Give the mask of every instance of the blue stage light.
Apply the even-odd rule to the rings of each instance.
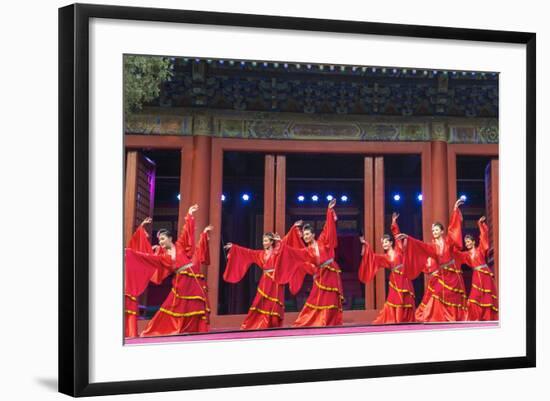
[[[182,200],[181,199],[181,194],[178,193],[177,196],[178,201]]]
[[[422,194],[418,194],[417,196],[417,200],[420,201],[424,200],[423,199],[423,195]]]
[[[347,202],[349,198],[347,197],[349,196],[343,195],[342,195],[340,199],[342,202]]]
[[[303,195],[299,195],[297,198],[299,202],[304,202],[305,198]]]
[[[393,199],[395,202],[399,202],[401,199],[401,198],[400,194],[395,194],[393,195]]]
[[[465,194],[461,194],[460,199],[464,202],[466,202],[468,198]]]
[[[222,194],[221,196],[221,200],[223,203],[226,199],[226,198],[225,194]]]
[[[241,197],[244,202],[245,200],[245,202],[250,200],[250,195],[246,193],[244,193]]]
[[[327,201],[329,201],[329,202],[334,199],[333,195],[330,195],[330,194],[326,196]]]
[[[311,197],[312,201],[317,202],[319,199],[318,195],[314,195]]]

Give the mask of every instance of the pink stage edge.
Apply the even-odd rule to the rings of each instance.
[[[491,321],[489,322],[467,322],[433,323],[399,324],[387,325],[353,326],[298,328],[286,328],[262,330],[250,331],[219,331],[215,333],[199,333],[158,337],[130,338],[125,338],[125,345],[157,344],[196,341],[207,341],[263,338],[299,336],[324,335],[354,334],[407,331],[430,330],[456,329],[477,328],[492,328],[500,326],[497,321]]]

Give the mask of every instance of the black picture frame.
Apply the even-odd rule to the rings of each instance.
[[[536,315],[535,270],[536,228],[535,179],[536,151],[536,37],[533,33],[332,20],[289,17],[98,5],[74,4],[59,9],[59,391],[72,396],[87,396],[243,386],[411,375],[535,367],[536,361]],[[526,175],[526,297],[526,354],[521,357],[451,361],[380,366],[373,366],[211,376],[95,383],[89,382],[89,258],[89,181],[88,115],[89,107],[89,22],[91,18],[150,21],[311,31],[493,42],[522,44],[526,46]]]

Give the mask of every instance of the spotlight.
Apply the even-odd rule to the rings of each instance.
[[[314,195],[311,197],[312,201],[317,202],[319,199],[318,195]]]
[[[299,202],[304,202],[305,198],[303,195],[299,195],[297,198]]]
[[[422,194],[418,194],[417,196],[417,200],[420,201],[424,200],[423,199],[423,198]]]
[[[245,202],[250,200],[250,195],[246,193],[244,193],[241,198],[242,198],[243,202],[244,200]]]
[[[181,194],[178,193],[177,196],[178,201],[182,200],[181,199]]]
[[[326,196],[327,201],[329,201],[329,202],[335,198],[333,196],[329,194],[329,195]]]
[[[393,199],[395,202],[399,202],[401,199],[401,198],[400,194],[395,194],[393,195]]]
[[[226,198],[225,194],[222,194],[221,196],[221,200],[223,203],[226,199]]]
[[[465,194],[462,194],[460,197],[460,199],[464,202],[466,202],[468,198]]]
[[[348,200],[348,196],[344,195],[342,195],[340,199],[342,202],[347,202]]]

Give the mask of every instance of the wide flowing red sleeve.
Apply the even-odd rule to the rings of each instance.
[[[478,225],[480,233],[479,240],[478,250],[484,255],[482,256],[486,256],[486,254],[489,249],[489,232],[488,225],[484,222],[479,222],[478,220]]]
[[[337,234],[336,223],[337,217],[335,212],[333,208],[327,208],[325,224],[321,233],[317,241],[323,243],[327,247],[331,249],[337,248],[338,241],[337,240]]]
[[[223,276],[224,280],[231,283],[237,283],[244,277],[251,264],[255,263],[259,265],[262,265],[261,256],[262,250],[253,250],[233,244],[228,253],[226,267]]]
[[[293,288],[296,288],[297,282],[302,281],[306,273],[315,271],[311,265],[311,258],[307,248],[295,248],[283,243],[280,248],[274,277],[275,281],[280,284],[287,284],[292,280],[294,281]]]
[[[189,259],[192,258],[195,251],[195,235],[194,237],[195,229],[195,220],[193,215],[187,214],[184,224],[178,238],[176,242],[181,248]]]
[[[462,216],[461,212],[459,208],[455,208],[451,215],[449,224],[447,232],[447,238],[449,238],[454,246],[459,249],[463,248],[462,230],[461,228],[462,220]]]
[[[294,273],[294,269],[296,269],[296,265],[294,263],[290,264],[287,263],[283,264],[280,261],[282,251],[289,246],[298,249],[306,249],[300,234],[300,228],[296,226],[292,226],[277,246],[276,251],[275,265],[274,280],[280,283],[286,284]],[[288,256],[284,257],[288,259]]]
[[[476,267],[473,265],[473,261],[469,252],[470,251],[462,251],[454,250],[453,253],[453,257],[457,265],[462,265],[464,264],[470,267]]]
[[[140,225],[136,230],[128,242],[127,247],[135,251],[152,254],[153,252],[151,244],[149,240],[148,235],[145,229]]]
[[[157,272],[170,268],[171,264],[170,260],[165,256],[149,254],[135,251],[129,248],[125,248],[125,273],[124,277],[125,281],[125,293],[134,297],[139,296],[146,288],[149,282]]]
[[[377,272],[380,268],[390,267],[390,263],[385,255],[375,254],[369,244],[365,242],[361,263],[359,269],[359,278],[361,282],[366,283],[370,282],[375,276]]]
[[[406,240],[407,242],[403,252],[405,271],[406,276],[410,279],[415,279],[421,273],[427,269],[428,261],[429,258],[433,258],[435,262],[438,257],[436,248],[434,244],[427,244],[412,237],[408,236]]]
[[[402,253],[403,251],[403,244],[402,240],[397,240],[396,237],[401,233],[398,225],[396,221],[391,224],[391,231],[393,238],[394,236],[395,247],[398,251]]]
[[[208,233],[203,232],[200,236],[198,245],[193,256],[193,263],[198,263],[201,265],[209,265],[210,263],[209,244],[209,240]]]

